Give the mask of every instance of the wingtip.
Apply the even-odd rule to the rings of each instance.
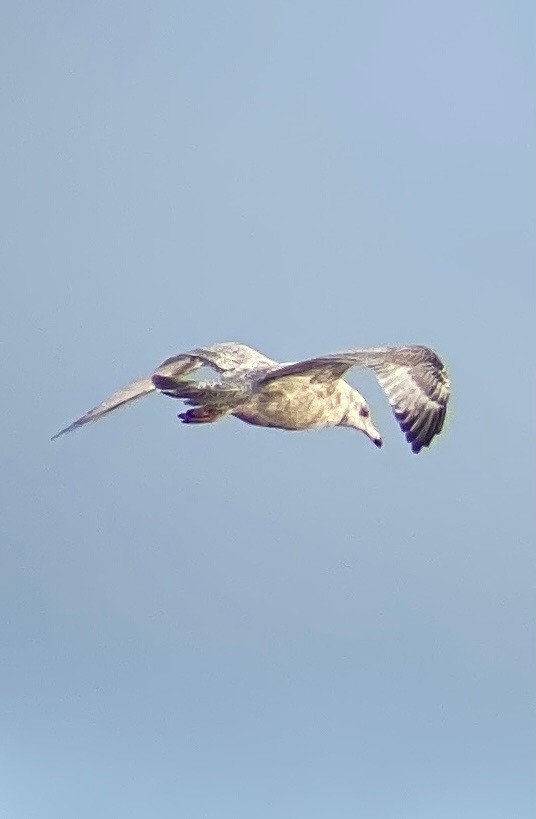
[[[77,425],[78,424],[72,424],[67,427],[61,430],[52,436],[50,439],[51,442],[56,440],[65,434],[66,434],[76,429]]]

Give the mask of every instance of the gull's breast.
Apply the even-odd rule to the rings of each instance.
[[[236,417],[248,423],[260,426],[274,427],[291,430],[310,429],[335,426],[339,424],[346,409],[347,399],[338,382],[320,383],[311,384],[309,378],[297,376],[270,382],[254,393],[249,400],[233,413]]]

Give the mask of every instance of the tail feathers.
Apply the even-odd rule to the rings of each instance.
[[[133,401],[146,395],[155,390],[154,385],[150,376],[134,381],[117,391],[98,406],[90,410],[81,417],[62,430],[55,434],[51,440],[54,440],[67,433],[75,430],[90,422],[97,420],[107,414]]]

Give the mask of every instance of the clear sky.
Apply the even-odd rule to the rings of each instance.
[[[304,2],[23,2],[4,4],[0,28],[2,71],[2,296],[0,306],[0,369],[4,394],[0,534],[0,815],[10,817],[273,819],[528,819],[534,815],[534,567],[533,546],[535,177],[533,4],[526,2]],[[364,390],[385,443],[382,451],[349,429],[295,434],[255,428],[233,420],[198,428],[179,425],[180,403],[156,396],[54,444],[49,436],[127,381],[194,345],[236,338],[285,361],[357,346],[420,342],[436,348],[449,365],[454,391],[448,428],[431,450],[412,456],[372,375],[355,372],[351,382]]]

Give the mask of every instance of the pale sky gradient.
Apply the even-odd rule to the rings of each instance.
[[[531,819],[534,815],[534,362],[534,4],[527,2],[208,2],[5,3],[0,27],[3,88],[1,370],[4,399],[0,532],[0,817],[18,818],[239,819]],[[369,344],[424,343],[436,348],[449,364],[454,392],[448,428],[431,450],[412,456],[372,375],[356,373],[386,444],[381,451],[349,429],[296,434],[255,428],[231,420],[197,429],[178,424],[179,403],[156,397],[52,444],[49,436],[121,385],[169,356],[199,344],[236,338],[282,361]]]

